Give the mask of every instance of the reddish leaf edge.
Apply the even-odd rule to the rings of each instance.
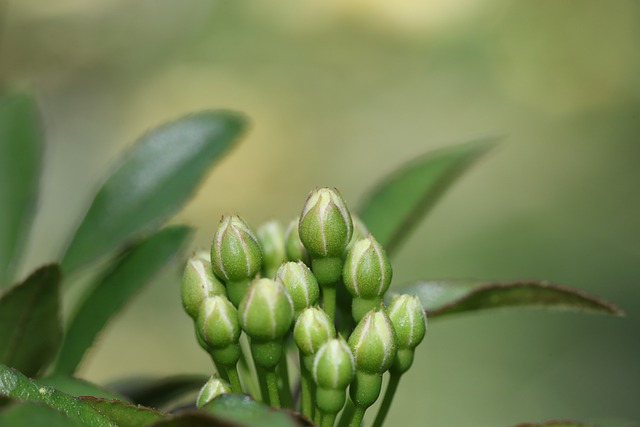
[[[478,286],[467,294],[448,303],[434,310],[427,310],[427,317],[432,318],[443,317],[447,315],[455,314],[459,312],[455,310],[457,306],[464,302],[468,301],[485,293],[498,289],[508,290],[526,286],[530,287],[550,289],[555,291],[591,302],[598,306],[602,310],[598,310],[582,307],[573,307],[561,304],[552,304],[548,305],[532,303],[528,304],[520,304],[511,306],[479,307],[463,311],[473,311],[502,308],[524,307],[533,308],[543,308],[559,310],[563,309],[567,311],[586,311],[596,313],[606,313],[618,317],[625,317],[626,314],[622,308],[602,298],[590,294],[581,290],[557,284],[549,281],[531,280],[517,280],[519,281],[499,282],[492,282]]]

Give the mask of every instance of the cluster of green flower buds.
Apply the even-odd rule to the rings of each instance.
[[[390,383],[375,425],[380,426],[399,379],[412,365],[415,349],[426,335],[426,315],[417,297],[406,295],[395,296],[387,308],[384,303],[392,278],[392,267],[384,249],[358,218],[350,213],[346,203],[336,189],[323,188],[310,192],[300,215],[285,228],[276,221],[268,221],[254,233],[246,222],[237,216],[223,217],[214,234],[210,254],[198,253],[187,262],[182,283],[182,300],[185,311],[194,321],[198,342],[210,355],[218,373],[202,389],[197,404],[201,407],[220,394],[229,392],[242,393],[249,387],[255,396],[273,405],[297,409],[320,425],[331,427],[347,402],[340,424],[360,426],[366,410],[379,398],[384,373],[389,372]],[[297,405],[290,390],[288,362],[294,355],[286,356],[294,342],[297,349],[300,370],[301,398]],[[336,293],[343,295],[351,304],[336,306]],[[251,377],[250,361],[255,365],[256,378]],[[260,395],[250,385],[258,382]]]

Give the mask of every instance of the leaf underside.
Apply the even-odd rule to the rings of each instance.
[[[237,140],[245,127],[245,118],[239,114],[226,111],[205,111],[184,117],[155,129],[139,139],[98,191],[85,216],[66,250],[62,263],[63,272],[67,273],[98,259],[128,244],[159,226],[187,201],[213,163],[221,158]]]
[[[602,299],[578,290],[543,281],[489,282],[461,280],[442,280],[438,281],[423,281],[392,290],[390,297],[397,293],[418,295],[427,312],[429,319],[482,310],[512,307],[537,307],[561,310],[606,314],[618,316],[624,315],[623,311],[615,305]]]
[[[24,282],[8,290],[0,299],[0,363],[13,367],[30,376],[36,375],[50,363],[58,350],[62,336],[62,330],[59,311],[60,310],[59,293],[61,274],[57,265],[50,265],[41,268],[32,273]]]
[[[426,154],[407,163],[381,181],[372,191],[358,211],[360,217],[369,230],[386,250],[389,256],[393,255],[425,215],[453,183],[478,159],[489,150],[496,145],[497,138],[491,138],[446,148]]]

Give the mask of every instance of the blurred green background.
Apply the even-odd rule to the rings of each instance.
[[[394,263],[395,285],[421,278],[547,279],[601,295],[625,308],[627,319],[534,311],[500,311],[433,322],[412,373],[403,380],[387,425],[492,427],[557,418],[575,418],[592,421],[639,420],[640,299],[640,5],[636,0],[561,0],[323,0],[223,1],[199,0],[57,0],[4,0],[0,9],[0,79],[31,87],[38,96],[48,133],[42,201],[25,271],[57,257],[109,166],[139,134],[165,120],[203,108],[232,108],[250,115],[253,126],[241,145],[213,171],[191,204],[174,220],[198,227],[193,247],[207,246],[222,213],[239,213],[255,226],[271,217],[287,221],[298,213],[310,188],[337,185],[351,206],[357,206],[378,178],[425,151],[487,135],[506,135],[503,144],[456,184],[403,248]],[[102,336],[80,372],[85,378],[104,383],[130,376],[209,372],[209,361],[196,344],[188,317],[180,310],[179,273],[174,265],[130,305]]]

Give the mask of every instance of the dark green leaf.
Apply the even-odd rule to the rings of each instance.
[[[97,259],[133,241],[142,234],[152,231],[178,210],[189,198],[213,163],[229,150],[245,127],[245,119],[238,114],[225,111],[207,111],[191,115],[160,127],[142,137],[133,147],[98,192],[66,251],[62,263],[63,271],[68,272]]]
[[[149,425],[149,427],[254,427],[227,421],[201,411],[185,411],[174,416],[163,419]]]
[[[34,376],[51,362],[60,344],[62,333],[59,315],[59,292],[61,275],[58,266],[50,265],[41,268],[32,273],[23,283],[10,289],[0,299],[0,363],[17,368],[27,375]]]
[[[115,424],[84,402],[76,398],[61,392],[52,387],[40,385],[39,383],[29,379],[16,370],[0,364],[0,396],[8,397],[19,401],[28,402],[42,403],[59,411],[65,414],[69,417],[82,423],[86,426],[104,427],[109,426],[117,426]]]
[[[495,138],[447,148],[426,154],[407,163],[386,178],[374,188],[359,211],[359,216],[370,231],[386,250],[389,255],[393,254],[418,223],[458,177],[481,156],[495,145]]]
[[[263,403],[257,402],[247,395],[230,394],[226,394],[218,397],[203,407],[203,410],[209,411],[217,417],[236,423],[253,427],[295,427],[297,424],[296,420],[287,412],[273,409]]]
[[[99,399],[91,396],[87,396],[78,398],[88,404],[120,427],[141,427],[163,418],[164,414],[155,410],[141,406],[134,405],[118,400]]]
[[[132,402],[146,406],[159,408],[175,399],[180,397],[187,393],[198,391],[207,381],[210,377],[201,375],[181,375],[160,379],[146,379],[128,380],[120,384],[114,385],[113,388],[129,398]]]
[[[78,397],[79,396],[91,396],[99,398],[123,400],[127,400],[126,398],[114,392],[85,380],[65,375],[53,375],[38,379],[39,383],[53,387],[67,394]]]
[[[618,307],[604,300],[581,291],[561,286],[544,281],[492,282],[453,280],[443,280],[441,281],[423,281],[408,286],[393,290],[389,297],[396,293],[413,294],[419,297],[428,314],[428,318],[434,318],[480,310],[507,307],[538,307],[572,311],[599,313],[621,316],[625,313]]]
[[[0,413],[0,426],[7,427],[83,427],[83,424],[54,409],[39,403],[26,402],[12,404],[10,407]]]
[[[0,98],[0,287],[12,281],[13,274],[23,252],[35,209],[40,175],[42,144],[42,130],[37,108],[33,99],[28,95],[21,93],[10,93]]]
[[[178,253],[190,234],[190,229],[185,226],[172,226],[163,229],[143,241],[132,249],[124,256],[100,279],[95,287],[91,288],[85,299],[81,302],[77,311],[70,323],[55,370],[56,374],[63,374],[72,375],[86,351],[92,344],[109,319],[139,290],[154,277],[157,272],[164,266]]]

